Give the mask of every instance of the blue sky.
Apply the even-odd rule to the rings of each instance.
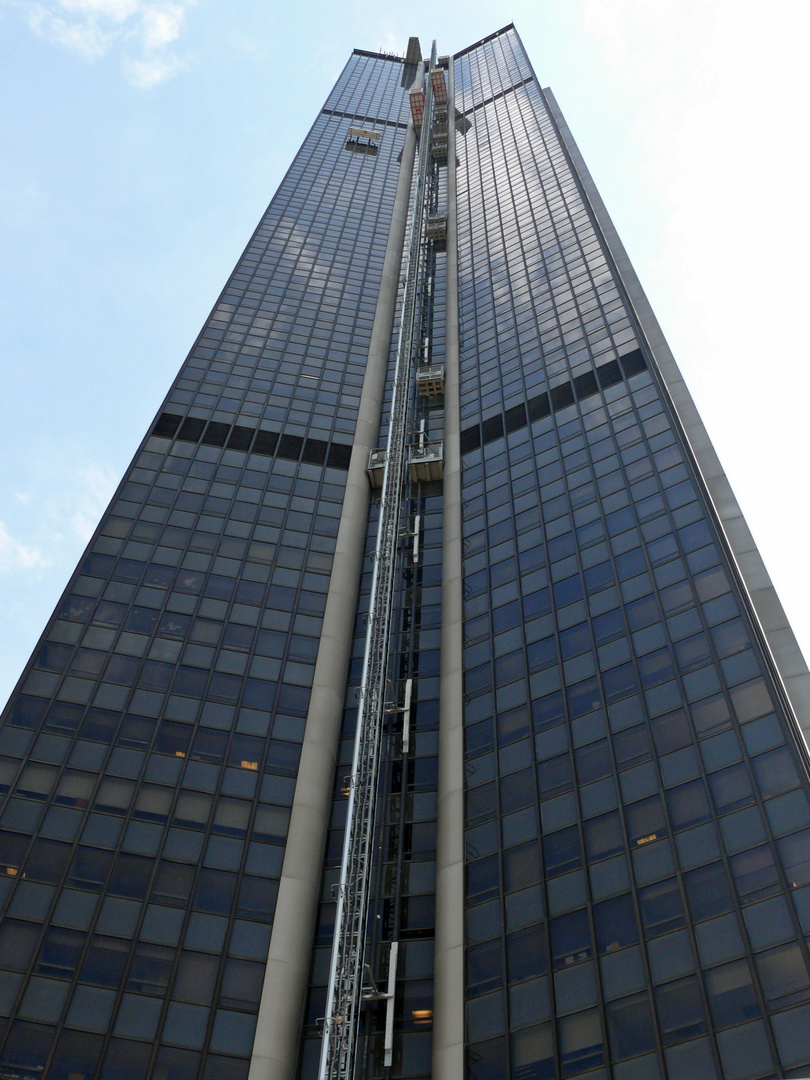
[[[437,39],[440,53],[457,50],[514,20],[542,82],[553,88],[676,354],[800,639],[810,655],[810,589],[806,574],[808,349],[806,337],[808,220],[805,155],[795,136],[805,130],[808,105],[800,5],[775,0],[766,19],[744,21],[732,0],[519,0],[508,7],[475,0],[385,6],[371,3],[274,5],[253,0],[0,0],[0,333],[4,403],[0,437],[0,699],[6,700],[108,499],[230,271],[353,46],[402,52],[410,34]]]

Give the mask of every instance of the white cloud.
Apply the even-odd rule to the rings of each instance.
[[[122,22],[138,11],[141,0],[56,0],[57,5],[66,11],[82,15],[99,15],[110,19],[116,22]]]
[[[143,12],[142,21],[144,45],[146,49],[152,49],[159,48],[177,39],[180,33],[185,15],[185,6],[181,3],[171,3],[162,8],[148,7]]]
[[[9,534],[4,524],[0,521],[0,572],[11,572],[19,570],[28,570],[47,565],[40,552],[17,541]]]
[[[109,53],[115,45],[120,45],[124,55],[123,67],[133,85],[148,89],[170,77],[182,66],[181,58],[167,50],[181,35],[186,14],[197,0],[35,0],[27,9],[28,22],[35,32],[54,43],[79,53],[88,60],[95,60]]]
[[[77,52],[89,60],[97,59],[107,52],[116,36],[114,32],[106,31],[95,18],[90,17],[77,20],[72,20],[61,15],[59,11],[42,3],[34,3],[30,9],[28,19],[31,26],[38,34],[57,44]]]
[[[144,57],[126,62],[125,69],[130,82],[143,89],[150,89],[172,75],[182,66],[182,62],[175,56],[161,56]]]

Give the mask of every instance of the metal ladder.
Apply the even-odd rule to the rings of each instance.
[[[337,905],[318,1080],[352,1080],[358,1035],[371,856],[378,783],[381,743],[386,701],[386,687],[396,575],[395,570],[400,533],[403,484],[407,474],[408,411],[413,377],[418,285],[424,229],[427,181],[431,152],[433,97],[430,73],[436,65],[436,45],[434,41],[425,84],[425,112],[419,139],[417,176],[412,198],[411,223],[405,266],[405,285],[393,380],[393,390],[382,489],[359,704],[348,799],[346,827],[339,882],[336,888]]]

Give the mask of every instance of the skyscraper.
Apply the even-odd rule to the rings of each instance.
[[[749,1080],[810,1074],[810,821],[808,672],[682,380],[554,99],[538,82],[512,26],[450,57],[425,56],[414,38],[404,58],[355,50],[240,260],[94,536],[4,714],[0,745],[4,805],[0,811],[0,1077],[69,1080],[272,1080],[300,1076],[417,1077]]]

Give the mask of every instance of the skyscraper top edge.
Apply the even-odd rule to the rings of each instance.
[[[393,62],[401,64],[405,63],[405,59],[399,55],[356,48],[352,51],[352,55],[362,56],[377,59],[387,60]]]
[[[453,54],[453,59],[459,59],[485,44],[510,31],[516,30],[514,23],[510,23]],[[375,59],[387,60],[393,62],[403,64],[410,62],[408,57],[403,57],[396,54],[359,48],[353,48],[352,55],[367,57]]]
[[[476,42],[453,54],[453,59],[458,59],[485,44],[510,31],[516,29],[514,23],[510,23],[496,31],[484,37]]]

